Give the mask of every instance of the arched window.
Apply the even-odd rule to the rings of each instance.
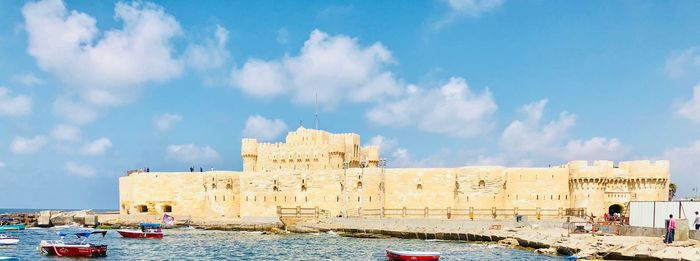
[[[422,184],[418,183],[420,184],[417,184],[417,190],[422,190],[423,188]]]
[[[479,189],[480,188],[484,188],[485,186],[485,182],[484,180],[480,180],[478,184]]]
[[[278,192],[279,190],[280,189],[276,186],[273,186],[273,190],[274,192]]]
[[[304,185],[301,186],[301,191],[304,192],[308,191],[307,190],[306,186]]]
[[[148,207],[145,205],[138,205],[137,207],[136,205],[137,212],[144,213],[148,212]]]
[[[362,189],[363,184],[361,183],[363,182],[358,182],[357,184],[357,188],[358,190]]]
[[[226,187],[227,190],[231,190],[232,189],[232,185],[231,184],[227,184]]]

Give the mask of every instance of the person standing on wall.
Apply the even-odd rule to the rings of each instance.
[[[700,215],[698,211],[695,212],[695,217],[694,224],[695,230],[700,230]]]
[[[671,244],[673,241],[675,234],[676,224],[676,220],[674,219],[672,213],[671,215],[670,213],[667,227],[666,238],[664,243],[669,244]]]

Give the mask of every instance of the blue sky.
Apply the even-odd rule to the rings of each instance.
[[[250,136],[266,141],[280,141],[302,121],[306,127],[313,127],[314,103],[318,93],[321,128],[334,132],[356,132],[363,136],[363,144],[379,144],[391,167],[428,167],[473,165],[542,166],[562,164],[575,159],[596,160],[670,159],[672,180],[680,185],[680,195],[691,195],[700,184],[700,21],[698,1],[583,1],[579,2],[480,0],[392,2],[388,1],[333,2],[329,1],[182,2],[0,1],[0,124],[0,172],[3,194],[17,197],[0,197],[0,207],[35,208],[116,208],[118,201],[118,179],[126,170],[145,167],[160,171],[186,170],[190,166],[240,171],[240,138]]]

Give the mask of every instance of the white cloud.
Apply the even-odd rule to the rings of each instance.
[[[448,6],[453,10],[463,15],[477,17],[481,14],[485,12],[491,11],[499,7],[503,4],[504,0],[447,0]]]
[[[229,58],[230,54],[226,48],[227,40],[228,42],[229,31],[225,28],[219,25],[216,25],[216,29],[214,33],[214,37],[212,39],[208,39],[202,44],[190,44],[185,52],[184,56],[188,66],[192,67],[199,70],[204,70],[218,68],[224,65],[225,61]]]
[[[61,124],[54,126],[54,127],[51,132],[51,135],[54,139],[58,140],[67,141],[79,141],[81,138],[81,133],[80,129],[74,126],[65,124]]]
[[[509,154],[504,158],[509,162],[519,165],[537,165],[557,163],[559,161],[579,160],[618,159],[625,155],[627,150],[617,138],[595,137],[585,140],[577,139],[568,141],[569,131],[575,124],[576,116],[567,112],[561,112],[558,119],[550,121],[546,124],[542,122],[543,113],[548,100],[544,99],[533,103],[522,106],[518,111],[523,115],[523,119],[515,120],[509,124],[503,132],[499,142],[500,147]]]
[[[234,68],[231,74],[232,84],[251,96],[268,97],[287,93],[291,94],[295,103],[304,104],[313,104],[318,93],[318,102],[328,108],[332,108],[345,99],[351,102],[361,102],[381,100],[385,97],[399,95],[402,91],[401,83],[385,68],[394,62],[390,51],[378,42],[366,47],[360,46],[357,39],[342,35],[331,36],[318,30],[314,30],[302,48],[298,56],[287,56],[278,60],[265,61],[257,59],[250,59],[240,68]]]
[[[286,131],[288,127],[286,123],[279,119],[268,119],[260,115],[254,115],[248,117],[244,130],[242,132],[244,137],[256,138],[261,141],[270,141],[276,139],[278,136]]]
[[[287,29],[285,28],[281,28],[277,31],[277,35],[276,40],[279,44],[285,44],[288,42],[289,38],[289,33]]]
[[[698,179],[700,167],[700,144],[700,140],[696,140],[686,147],[679,147],[667,149],[663,154],[662,159],[670,160],[671,174],[672,172],[671,178],[672,182],[680,186],[678,195],[683,196],[690,196],[692,192],[691,188],[696,188],[700,189],[700,179]]]
[[[416,167],[416,162],[411,155],[407,149],[403,148],[399,148],[397,149],[391,153],[391,158],[388,162],[387,165],[394,167]]]
[[[6,166],[5,162],[1,161],[0,162],[0,168],[2,168]]]
[[[64,170],[68,172],[69,174],[82,177],[92,177],[96,175],[96,170],[92,167],[88,165],[79,164],[71,161],[66,163],[64,167]]]
[[[158,117],[154,120],[154,126],[155,126],[157,130],[162,132],[170,130],[173,126],[176,123],[182,120],[182,116],[175,114],[171,114],[167,113]]]
[[[199,147],[193,144],[185,144],[181,145],[171,145],[167,147],[167,158],[175,160],[183,163],[192,164],[202,164],[211,163],[219,160],[220,158],[219,154],[215,150],[209,146]]]
[[[100,138],[91,142],[85,143],[81,149],[81,153],[85,155],[103,155],[106,151],[108,148],[112,147],[112,143],[110,139],[106,138]]]
[[[434,23],[433,25],[435,28],[439,28],[451,23],[457,19],[461,17],[468,17],[475,18],[479,16],[484,13],[490,12],[497,9],[504,4],[504,0],[445,0],[449,9],[448,13],[440,20]]]
[[[174,18],[164,12],[163,8],[154,4],[142,2],[135,2],[131,4],[117,3],[115,7],[115,19],[123,23],[123,28],[99,31],[96,25],[96,19],[82,12],[67,10],[63,2],[59,0],[47,0],[38,2],[28,2],[22,9],[25,28],[28,34],[28,53],[35,58],[40,68],[55,75],[63,81],[77,88],[80,96],[85,100],[96,105],[115,105],[123,103],[133,97],[138,89],[134,88],[149,82],[163,82],[181,74],[183,62],[173,57],[172,38],[180,33],[180,26]]]
[[[58,115],[70,122],[79,125],[90,123],[96,120],[99,116],[97,109],[85,103],[73,100],[66,97],[58,97],[53,104],[53,110],[54,114]]]
[[[683,76],[689,71],[695,70],[700,68],[700,54],[697,53],[698,49],[697,47],[693,47],[679,52],[672,55],[666,60],[664,70],[670,78],[678,78]]]
[[[700,83],[694,87],[693,92],[693,97],[688,101],[682,104],[676,113],[680,116],[688,119],[696,123],[700,123]]]
[[[369,145],[378,146],[379,146],[380,150],[380,153],[385,152],[390,154],[393,150],[397,148],[399,144],[397,139],[391,138],[387,138],[381,135],[377,135],[373,137],[369,139],[369,141],[365,146]]]
[[[625,154],[627,150],[624,148],[619,140],[615,138],[594,137],[588,140],[572,140],[568,142],[564,149],[562,156],[567,159],[578,160],[598,160],[602,159],[609,160],[616,160],[621,158]]]
[[[366,117],[371,121],[377,124],[391,126],[404,126],[415,124],[422,130],[435,133],[445,134],[457,137],[472,137],[489,131],[494,125],[492,115],[496,112],[497,107],[488,89],[479,94],[470,90],[465,80],[461,78],[451,78],[449,82],[439,88],[426,90],[410,86],[405,97],[397,101],[383,103],[376,106],[366,113]]]
[[[287,83],[288,81],[285,69],[283,67],[279,62],[273,61],[268,62],[266,61],[254,59],[250,59],[239,69],[234,69],[231,74],[232,79],[232,83],[246,93],[253,96],[260,97],[269,97],[278,95],[287,91]]]
[[[504,131],[501,137],[501,145],[504,149],[512,151],[533,151],[551,153],[550,149],[565,137],[569,129],[575,124],[576,116],[565,112],[561,112],[558,120],[551,121],[545,125],[541,125],[540,122],[544,108],[548,101],[544,99],[537,102],[526,105],[520,108],[520,112],[525,115],[525,119],[513,121]]]
[[[36,152],[40,150],[47,143],[47,139],[43,136],[36,136],[31,138],[19,137],[19,136],[14,138],[10,146],[11,151],[16,154],[31,154]]]
[[[19,117],[27,115],[32,112],[32,101],[31,97],[24,95],[19,95],[11,96],[12,92],[8,89],[0,86],[0,116]]]
[[[37,85],[43,83],[43,80],[30,73],[27,74],[15,75],[12,78],[12,80],[21,84],[28,86],[32,86]]]

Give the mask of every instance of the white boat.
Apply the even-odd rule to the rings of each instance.
[[[0,261],[18,261],[21,260],[17,257],[6,257],[0,256]]]
[[[0,234],[0,245],[17,245],[20,240],[19,238],[13,237],[8,236],[4,234]]]

